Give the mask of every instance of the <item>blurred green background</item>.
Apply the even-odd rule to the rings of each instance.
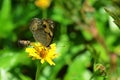
[[[29,29],[29,26],[31,19],[37,17],[41,19],[45,17],[50,19],[54,21],[55,23],[54,39],[53,40],[57,45],[57,52],[59,53],[59,57],[55,59],[56,66],[51,66],[47,63],[41,64],[41,69],[39,77],[39,80],[95,80],[120,80],[120,31],[113,21],[113,18],[106,12],[104,8],[107,7],[111,8],[112,4],[113,6],[113,1],[118,1],[116,0],[53,0],[51,1],[49,6],[48,7],[44,7],[36,6],[35,4],[35,0],[0,0],[0,80],[33,80],[35,79],[36,67],[36,62],[31,60],[32,59],[28,57],[28,55],[25,51],[24,47],[20,47],[18,44],[19,39],[20,40],[27,40],[34,41],[32,34]],[[51,0],[43,0],[47,2],[46,3],[50,1]]]

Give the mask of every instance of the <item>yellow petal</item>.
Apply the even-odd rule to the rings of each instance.
[[[42,65],[45,61],[44,59],[41,59],[41,60]]]
[[[55,63],[49,58],[47,58],[46,61],[51,65],[55,65]]]
[[[31,53],[35,53],[37,51],[33,48],[26,48],[25,52]]]

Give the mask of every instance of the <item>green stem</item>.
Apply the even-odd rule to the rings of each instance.
[[[43,9],[42,13],[42,17],[45,18],[47,18],[47,9]]]
[[[40,70],[40,63],[41,62],[37,61],[37,68],[36,73],[35,80],[39,80]]]

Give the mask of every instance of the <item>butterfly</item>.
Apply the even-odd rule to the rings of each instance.
[[[39,42],[43,45],[47,47],[49,47],[49,46],[52,41],[53,37],[54,33],[53,35],[54,27],[54,22],[53,21],[49,19],[45,19],[33,18],[31,21],[29,28],[33,35],[34,39],[38,42]],[[28,46],[31,42],[28,40],[20,40],[17,42],[23,46],[24,44],[24,46]]]
[[[41,43],[43,43],[41,44],[47,47],[49,46],[52,41],[53,37],[54,33],[53,35],[54,27],[54,22],[52,20],[48,19],[43,19],[35,18],[33,19],[32,19],[31,23],[29,29],[30,27],[30,30],[32,33],[35,40]]]

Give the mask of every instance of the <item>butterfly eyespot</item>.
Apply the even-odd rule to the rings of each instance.
[[[43,24],[43,28],[46,28],[46,26],[47,25]]]

